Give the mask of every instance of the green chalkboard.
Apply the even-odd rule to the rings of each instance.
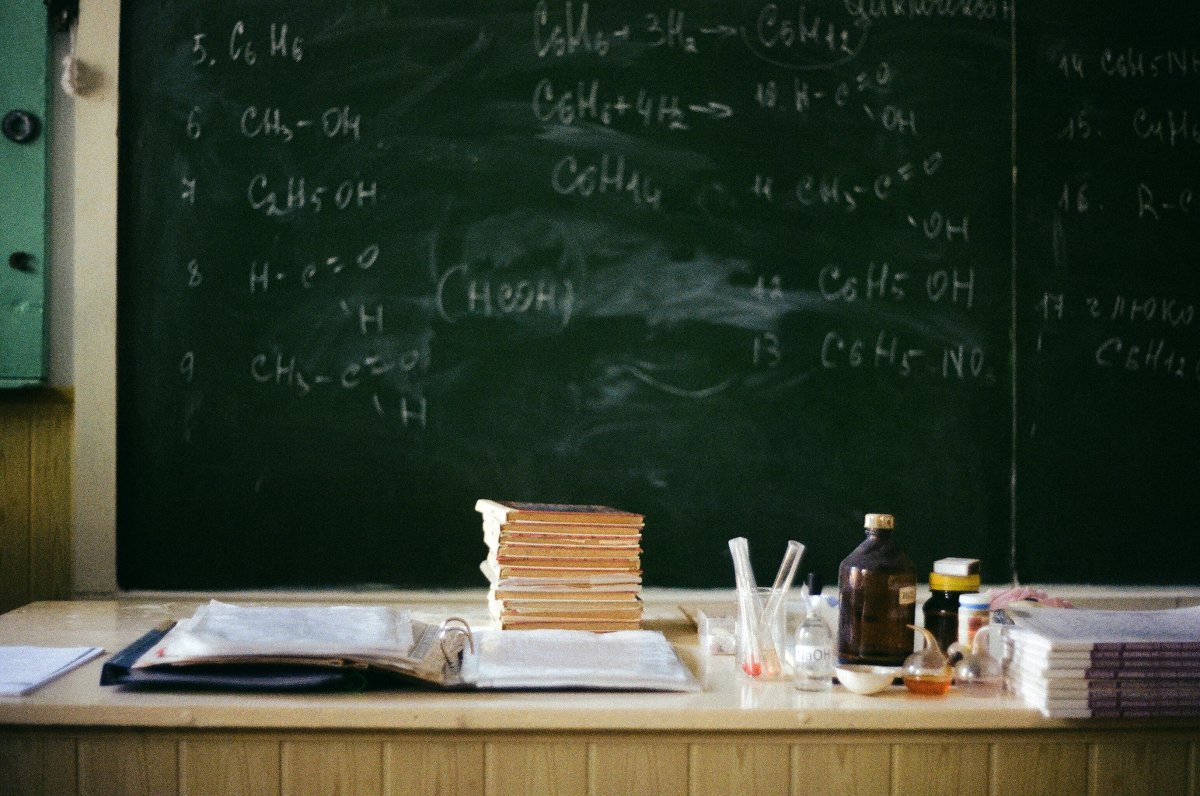
[[[860,539],[864,512],[895,512],[900,540],[922,570],[942,555],[981,557],[988,580],[1007,578],[1012,546],[1013,325],[1011,5],[1007,3],[837,2],[550,2],[127,0],[122,11],[119,240],[118,581],[124,589],[365,586],[484,586],[477,498],[604,503],[645,514],[643,577],[650,586],[731,586],[727,538],[745,534],[765,580],[791,537],[808,544],[804,565],[833,580],[838,562]]]
[[[1107,4],[1102,14],[1087,3],[1056,1],[1023,4],[1017,26],[1017,260],[1018,378],[1016,426],[1018,573],[1029,580],[1197,584],[1200,549],[1192,505],[1200,475],[1200,327],[1195,316],[1200,292],[1200,5],[1186,0],[1144,4]]]

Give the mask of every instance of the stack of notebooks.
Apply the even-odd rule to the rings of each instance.
[[[604,631],[639,629],[642,620],[640,545],[644,516],[603,506],[509,502],[481,499],[475,504],[483,519],[484,538],[490,552],[480,567],[490,581],[489,604],[492,615],[502,629],[574,629]]]
[[[1011,651],[1007,677],[1009,687],[1028,704],[1050,717],[1133,717],[1194,716],[1200,714],[1200,607],[1151,611],[1106,611],[1036,607],[1019,604],[1007,608],[1007,613],[1017,626],[1009,631]]]

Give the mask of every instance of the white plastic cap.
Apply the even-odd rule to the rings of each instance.
[[[989,597],[981,593],[965,593],[959,595],[959,606],[975,609],[986,609],[990,608],[990,601]]]

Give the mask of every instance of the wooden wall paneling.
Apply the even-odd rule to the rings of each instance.
[[[652,738],[634,738],[591,743],[589,751],[589,793],[597,795],[621,793],[627,796],[686,796],[688,789],[689,750],[686,743]]]
[[[72,404],[60,399],[38,404],[31,420],[30,467],[30,600],[67,599],[71,598],[71,482]]]
[[[1189,793],[1193,796],[1200,796],[1200,742],[1193,741],[1190,745],[1189,770]]]
[[[73,405],[70,400],[56,393],[0,393],[0,613],[39,599],[62,599],[71,597],[70,573],[71,551],[71,486],[70,459]]]
[[[81,735],[78,746],[78,780],[80,793],[89,796],[155,796],[177,793],[179,784],[178,747],[176,739],[162,733],[131,731]]]
[[[988,743],[964,743],[961,738],[947,737],[941,741],[923,737],[916,742],[898,744],[893,749],[893,780],[895,792],[901,794],[929,794],[952,793],[964,796],[988,794],[990,756]]]
[[[1088,792],[1088,746],[1084,743],[1005,743],[994,744],[992,752],[992,794],[1053,793],[1057,796],[1082,796]]]
[[[760,742],[739,741],[694,743],[689,752],[689,792],[694,795],[711,794],[752,793],[758,796],[789,793],[791,778],[791,747],[774,739],[764,739]]]
[[[1197,742],[1189,735],[1126,733],[1071,732],[993,737],[990,744],[954,736],[889,745],[876,733],[860,742],[849,736],[796,743],[785,734],[688,737],[680,733],[581,738],[527,735],[511,739],[434,733],[390,739],[376,734],[290,734],[220,731],[183,732],[102,730],[63,731],[11,727],[0,730],[0,793],[70,795],[207,794],[446,794],[666,794],[970,794],[1197,794]]]
[[[23,729],[6,729],[0,736],[0,791],[28,796],[74,796],[77,792],[76,741],[71,736],[31,732]]]
[[[885,796],[890,793],[892,756],[890,744],[882,743],[840,743],[834,744],[814,743],[793,746],[791,763],[792,793],[801,796],[805,794],[836,796]]]
[[[282,792],[285,796],[327,796],[331,794],[354,794],[358,796],[383,795],[383,744],[380,740],[321,738],[285,741],[282,745],[281,756],[283,777]]]
[[[0,612],[11,610],[29,602],[30,570],[30,413],[25,403],[0,398]]]
[[[1191,789],[1191,745],[1185,741],[1136,743],[1130,738],[1119,741],[1102,741],[1091,745],[1089,759],[1089,785],[1091,794],[1110,796],[1172,796],[1176,794],[1188,794]]]
[[[246,796],[276,796],[280,793],[281,777],[280,744],[279,740],[221,736],[187,738],[179,742],[180,796],[223,796],[236,793]]]
[[[435,794],[439,796],[481,796],[484,792],[484,746],[483,742],[434,736],[430,738],[385,742],[383,752],[384,792],[390,796],[417,796],[421,794]]]
[[[507,796],[511,794],[537,794],[541,796],[584,796],[587,791],[587,749],[585,744],[574,742],[555,742],[537,738],[528,739],[498,740],[485,744],[485,791],[490,796]]]

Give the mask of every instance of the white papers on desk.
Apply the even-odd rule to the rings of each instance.
[[[358,658],[379,655],[407,654],[415,642],[410,611],[387,606],[238,606],[211,600],[190,618],[182,620],[133,666],[140,667],[177,663],[197,663],[223,658],[307,657],[312,658]]]
[[[18,696],[28,694],[45,684],[103,653],[103,649],[96,647],[50,647],[28,646],[0,646],[0,696]]]
[[[475,650],[464,655],[463,680],[479,689],[541,689],[699,691],[701,686],[682,662],[663,634],[657,631],[635,630],[597,634],[586,630],[489,630],[475,633]]]
[[[1005,609],[1008,616],[1020,627],[1036,635],[1044,647],[1056,651],[1090,651],[1096,648],[1135,649],[1140,645],[1162,645],[1163,649],[1178,645],[1192,649],[1200,649],[1200,606],[1170,609],[1136,611],[1053,608],[1024,603],[1016,603]]]
[[[391,606],[355,606],[243,607],[212,601],[162,635],[132,651],[128,671],[162,670],[186,671],[189,664],[348,666],[382,669],[446,687],[492,689],[542,689],[696,691],[701,689],[661,631],[621,631],[604,634],[578,630],[497,630],[472,633],[462,619],[450,618],[437,626],[412,620],[411,611]]]

